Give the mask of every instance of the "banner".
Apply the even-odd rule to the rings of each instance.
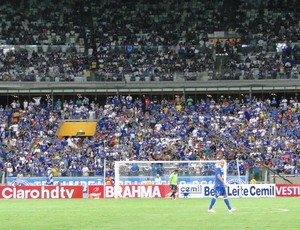
[[[214,184],[215,178],[215,176],[201,176],[203,177],[197,176],[179,176],[178,179],[179,184]],[[144,184],[147,180],[147,178],[150,178],[150,180],[154,181],[156,174],[155,176],[145,177],[120,177],[120,184],[128,185],[135,184]],[[240,176],[240,180],[238,176],[227,176],[227,183],[230,184],[245,184],[246,182],[246,176]],[[169,182],[169,177],[163,176],[161,177],[162,183],[163,184],[168,184]]]
[[[276,196],[283,197],[281,196],[286,196],[291,197],[300,196],[300,184],[276,184]]]
[[[187,184],[181,184],[178,189],[179,197],[180,198],[203,198],[204,196],[204,185],[197,184],[199,185]],[[213,187],[213,186],[214,185],[210,186]]]
[[[170,186],[168,185],[120,185],[118,191],[116,191],[116,187],[111,185],[107,186],[101,185],[89,185],[88,188],[88,197],[93,199],[108,198],[115,198],[115,194],[118,198],[164,198],[168,197],[169,198],[171,193]]]
[[[256,197],[256,198],[261,197],[275,197],[276,195],[276,188],[275,184],[254,184],[256,185],[248,184],[231,184],[226,188],[228,197],[242,197],[246,198],[251,197],[251,198]],[[179,185],[179,198],[210,198],[214,196],[214,185],[195,185],[187,184],[185,185]]]
[[[0,199],[64,199],[83,198],[83,187],[81,186],[0,186]]]
[[[81,185],[83,188],[83,192],[87,192],[87,189],[88,185],[92,184],[97,185],[103,184],[103,177],[53,177],[53,185],[68,186],[72,186]],[[18,186],[16,185],[22,186],[26,186],[30,185],[35,186],[42,186],[47,185],[47,178],[45,177],[31,177],[27,178],[25,177],[21,178],[11,177],[7,177],[7,184],[9,185]]]
[[[169,198],[171,193],[169,185],[120,185],[118,192],[114,186],[90,185],[88,188],[88,197],[93,199],[108,198],[115,198],[115,194],[119,198]],[[250,184],[236,185],[238,184],[231,184],[227,189],[227,195],[232,198],[237,197],[251,198],[268,197],[276,197],[276,188],[275,184],[258,184],[254,185]],[[179,185],[178,192],[178,198],[210,198],[214,196],[214,185],[202,185],[188,184]]]
[[[53,185],[62,185],[67,186],[79,185],[83,186],[83,192],[87,192],[88,185],[103,185],[103,177],[53,177]],[[7,177],[7,181],[8,185],[38,185],[40,186],[47,185],[47,177],[25,177],[21,178],[13,177]],[[180,185],[185,184],[197,184],[195,185],[201,184],[205,185],[206,184],[213,184],[215,177],[213,176],[197,177],[179,176],[178,179]],[[148,178],[154,182],[155,176],[151,177],[120,177],[120,184],[127,185],[132,185],[145,184]],[[228,176],[226,181],[230,184],[244,184],[246,180],[245,176],[241,176],[239,181],[238,176]],[[161,177],[162,181],[162,184],[169,184],[169,177]]]

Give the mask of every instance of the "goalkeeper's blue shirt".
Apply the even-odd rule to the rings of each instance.
[[[218,178],[218,173],[222,178],[224,174],[224,169],[219,166],[216,167],[215,176],[215,187],[224,187],[224,185]]]

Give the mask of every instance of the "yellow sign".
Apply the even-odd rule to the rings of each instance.
[[[96,131],[97,123],[98,122],[94,122],[70,121],[65,121],[61,126],[58,135],[58,137],[73,136],[94,136]]]

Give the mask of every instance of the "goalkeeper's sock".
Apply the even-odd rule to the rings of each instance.
[[[210,209],[212,209],[214,205],[216,202],[216,198],[212,198],[209,208]]]
[[[171,197],[175,198],[175,192],[172,192]]]
[[[224,198],[224,201],[228,209],[231,210],[231,207],[228,199],[226,198]]]

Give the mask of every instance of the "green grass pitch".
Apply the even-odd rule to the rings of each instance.
[[[178,230],[209,230],[220,229],[224,230],[231,229],[244,229],[248,230],[253,229],[257,230],[264,229],[271,230],[282,229],[287,230],[300,229],[300,202],[299,198],[260,198],[256,199],[248,198],[242,198],[230,199],[231,205],[238,210],[234,213],[228,213],[222,198],[219,198],[214,208],[217,213],[208,213],[207,209],[211,199],[179,199],[175,200],[165,199],[113,199],[99,200],[85,199],[57,200],[53,199],[45,200],[0,200],[0,223],[1,229],[28,230],[49,230],[53,229],[58,230],[70,229],[77,230],[118,230]]]

